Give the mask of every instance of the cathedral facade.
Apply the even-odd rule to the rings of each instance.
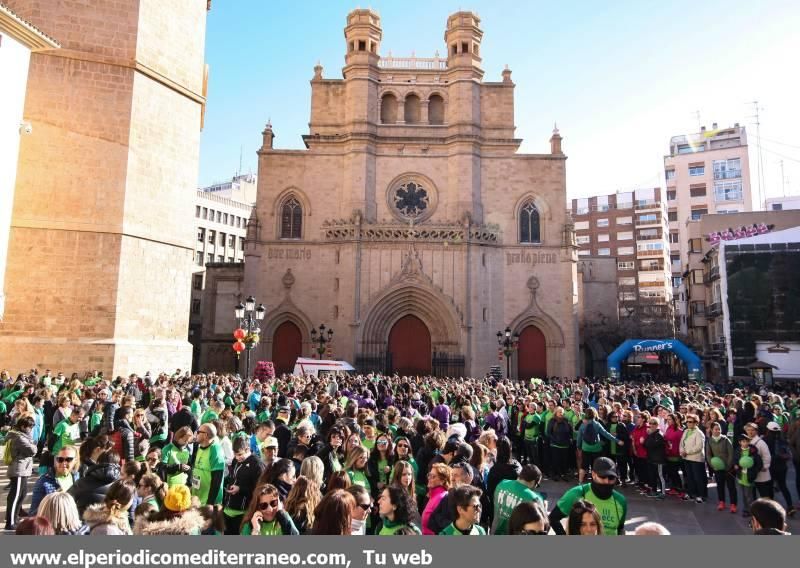
[[[254,360],[273,360],[278,371],[290,371],[296,357],[316,354],[311,332],[321,324],[334,331],[333,342],[323,355],[352,362],[359,370],[456,376],[483,375],[494,365],[507,366],[499,357],[497,332],[508,328],[520,337],[510,365],[512,376],[575,375],[577,362],[576,287],[577,248],[566,205],[565,162],[557,129],[551,134],[549,154],[520,154],[514,126],[514,84],[507,68],[498,82],[483,81],[480,19],[472,12],[457,12],[448,18],[445,35],[447,58],[381,58],[379,51],[382,33],[379,15],[361,8],[349,13],[345,30],[346,53],[342,79],[327,79],[318,64],[313,77],[309,134],[304,136],[305,150],[275,150],[273,129],[268,123],[259,152],[258,201],[248,229],[243,280],[234,284],[223,278],[211,280],[216,307],[210,311],[204,339],[219,339],[218,354],[208,342],[200,365],[212,369],[215,357],[230,360],[233,304],[242,296],[253,295],[267,306],[259,345],[253,351]]]

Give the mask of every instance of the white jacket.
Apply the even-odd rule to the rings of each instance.
[[[699,462],[705,462],[705,434],[697,427],[692,430],[686,429],[683,434],[680,443],[680,451],[685,453],[684,459],[688,461]]]
[[[760,436],[756,435],[750,441],[750,445],[756,448],[763,463],[763,469],[758,474],[755,480],[756,483],[768,482],[771,481],[771,477],[769,469],[771,462],[771,455],[768,447],[765,441]]]

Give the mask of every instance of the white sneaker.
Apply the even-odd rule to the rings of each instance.
[[[703,503],[704,501],[704,499],[702,497],[698,497],[695,499],[696,503]]]

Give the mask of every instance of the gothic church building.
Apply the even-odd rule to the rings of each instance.
[[[243,276],[226,278],[223,272],[208,281],[215,306],[205,319],[203,368],[219,368],[218,360],[230,361],[234,306],[242,296],[253,295],[267,306],[260,343],[253,352],[254,360],[273,360],[278,371],[291,371],[296,357],[316,354],[310,331],[322,324],[334,330],[330,355],[353,363],[359,370],[480,377],[499,361],[497,332],[509,328],[520,336],[518,348],[511,360],[511,376],[522,378],[549,375],[575,376],[577,370],[576,277],[577,254],[573,228],[566,210],[565,159],[557,129],[552,134],[549,154],[519,154],[514,122],[514,84],[507,68],[499,82],[483,81],[480,20],[475,13],[459,11],[448,18],[445,35],[447,58],[380,57],[381,23],[377,13],[361,8],[347,15],[344,79],[326,79],[319,64],[312,79],[311,118],[304,151],[274,149],[272,125],[267,124],[258,154],[258,203],[249,227]]]

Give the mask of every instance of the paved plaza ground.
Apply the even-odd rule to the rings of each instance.
[[[640,524],[647,521],[653,521],[664,524],[674,535],[744,535],[753,533],[748,526],[748,520],[739,513],[733,515],[729,511],[717,512],[716,490],[714,484],[709,484],[709,499],[706,503],[700,504],[671,497],[662,501],[640,495],[636,489],[628,487],[622,489],[628,500],[628,511],[627,530],[631,532]],[[556,500],[572,485],[565,482],[544,481],[540,489],[547,494],[548,502],[551,510]],[[0,496],[0,518],[4,524],[6,504],[7,465],[0,463],[0,478],[3,490]],[[793,534],[800,534],[800,518],[789,519],[789,531]],[[29,493],[24,504],[24,509],[28,507],[35,478],[29,480]],[[789,487],[794,488],[794,469],[789,470]],[[1,531],[0,534],[10,534]]]

